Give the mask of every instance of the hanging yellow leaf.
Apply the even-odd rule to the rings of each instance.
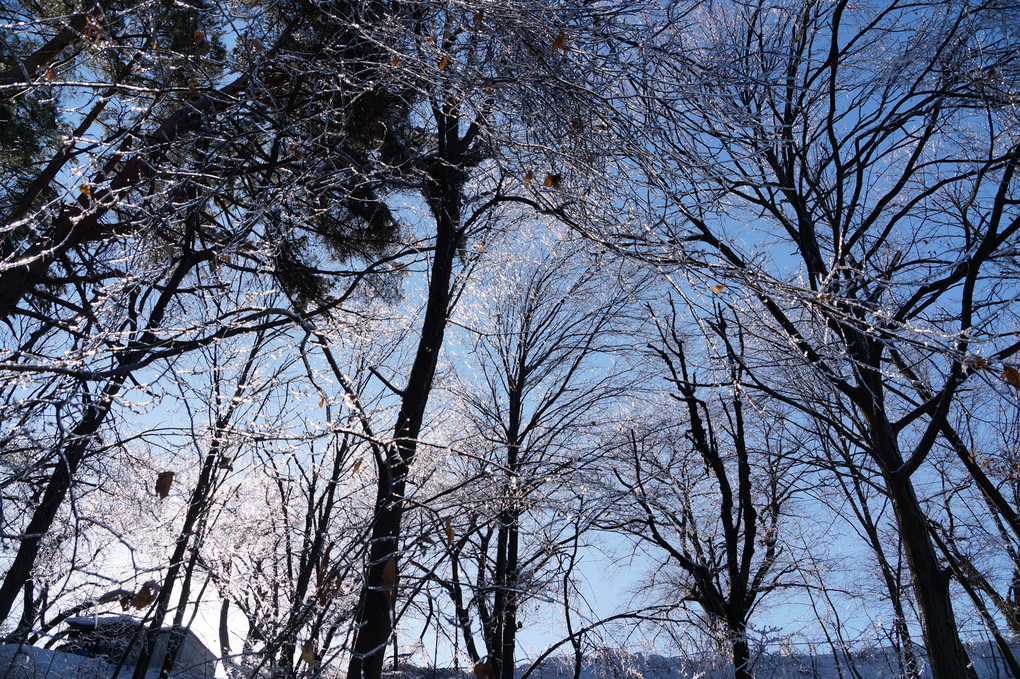
[[[527,188],[530,188],[531,182],[533,177],[533,173],[530,169],[526,172],[525,177],[525,184]]]
[[[174,472],[170,471],[165,471],[158,474],[155,486],[155,490],[161,499],[165,499],[168,495],[174,479]]]
[[[565,53],[566,51],[566,39],[565,32],[561,32],[557,37],[554,42],[550,51],[554,52],[559,49]]]
[[[1020,390],[1020,371],[1013,367],[1008,365],[1003,368],[1002,379],[1016,389]]]
[[[726,287],[725,285],[721,284],[716,284],[710,288],[713,293],[719,293],[723,291]]]
[[[312,665],[315,659],[315,645],[313,640],[307,640],[302,644],[301,653],[301,660],[307,664]]]
[[[80,190],[82,195],[86,197],[90,197],[91,193],[91,185],[87,183],[80,185]]]
[[[444,70],[447,66],[449,62],[449,58],[447,55],[443,55],[443,56],[438,66],[439,70]]]
[[[381,576],[381,586],[384,591],[390,607],[392,609],[395,603],[396,595],[397,563],[395,557],[390,557],[384,566]]]
[[[201,45],[205,37],[205,33],[202,29],[198,28],[193,32],[193,42],[196,47]]]
[[[320,408],[324,406],[325,402],[325,396],[321,396],[320,399],[318,406]]]
[[[454,546],[455,538],[455,534],[454,530],[452,526],[452,518],[448,516],[444,519],[446,535],[448,544],[451,548]]]

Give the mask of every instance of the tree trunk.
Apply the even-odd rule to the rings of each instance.
[[[971,666],[967,653],[960,639],[949,591],[950,574],[940,566],[928,533],[927,521],[921,508],[909,477],[897,476],[886,462],[901,459],[891,429],[875,427],[872,422],[874,453],[882,468],[887,488],[898,522],[898,532],[902,536],[904,551],[911,573],[925,645],[934,679],[977,679],[977,674]]]
[[[933,679],[977,679],[977,674],[971,666],[968,655],[961,641],[949,592],[950,573],[940,567],[928,530],[927,520],[918,500],[909,474],[902,471],[904,464],[896,433],[885,411],[883,376],[880,369],[883,347],[879,342],[871,342],[855,330],[850,330],[843,335],[849,351],[857,360],[858,388],[855,395],[855,401],[868,425],[870,444],[869,454],[880,467],[897,520],[898,533],[902,537],[904,552],[911,575],[923,635]]]
[[[508,531],[504,609],[502,616],[503,625],[500,654],[500,679],[514,679],[515,673],[515,655],[519,590],[519,561],[518,557],[519,541],[519,512],[513,510]]]
[[[459,143],[457,118],[452,114],[435,111],[441,156],[445,161],[427,182],[426,196],[436,221],[436,241],[427,301],[417,352],[402,397],[394,433],[394,444],[386,448],[386,459],[379,460],[375,514],[370,537],[369,558],[355,619],[355,638],[348,670],[348,679],[377,679],[381,676],[387,643],[393,630],[392,613],[398,589],[399,547],[404,495],[408,470],[413,461],[450,312],[453,265],[461,238],[460,215],[464,175],[459,166]]]
[[[85,415],[68,436],[69,443],[61,452],[40,503],[37,507],[27,527],[16,556],[0,587],[0,622],[5,621],[17,596],[30,577],[34,563],[43,539],[48,532],[65,498],[77,471],[87,452],[92,441],[109,412],[114,398],[122,386],[126,376],[121,375],[110,380],[99,397],[87,410]]]
[[[228,625],[229,607],[230,603],[229,599],[223,599],[221,605],[218,629],[221,661],[224,665],[231,652]]]
[[[730,624],[730,639],[734,669],[734,675],[735,679],[752,679],[752,675],[750,665],[750,654],[746,631],[746,628],[743,622],[735,622]],[[746,617],[746,612],[742,617]]]

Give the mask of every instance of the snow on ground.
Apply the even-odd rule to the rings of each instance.
[[[630,654],[606,648],[587,658],[582,666],[581,679],[730,679],[733,671],[718,660],[668,657],[641,653]],[[891,679],[898,676],[894,659],[888,650],[876,649],[872,651],[853,653],[854,671],[850,671],[844,661],[841,672],[831,654],[760,653],[753,666],[755,679]],[[4,679],[111,679],[114,666],[102,660],[26,646],[0,645],[0,676]],[[1013,676],[990,645],[970,645],[969,652],[981,679],[1003,679]],[[475,679],[470,672],[440,668],[426,668],[403,666],[399,672],[386,672],[388,679]],[[527,679],[572,679],[574,675],[573,659],[569,657],[548,658]],[[198,679],[197,675],[175,674],[178,679]],[[150,670],[146,679],[156,679],[158,670]],[[130,668],[121,671],[121,677],[130,677]]]
[[[89,658],[73,654],[27,646],[9,645],[0,645],[0,676],[4,679],[111,679],[116,666],[99,659]],[[176,673],[172,676],[178,679],[207,679],[206,677],[184,673]],[[134,667],[122,668],[119,679],[129,679],[133,671]],[[151,669],[147,672],[146,679],[158,679],[159,669]]]
[[[852,654],[853,670],[849,668],[845,658],[840,669],[831,654],[790,654],[777,652],[759,654],[752,667],[755,679],[899,679],[898,667],[891,652],[884,648]],[[712,658],[682,658],[640,653],[630,654],[607,648],[585,659],[579,679],[733,679],[732,667]],[[968,646],[968,651],[981,679],[1012,679],[1012,675],[990,644]],[[400,672],[388,673],[391,679],[476,679],[472,673],[462,671],[404,666]],[[574,658],[562,656],[547,659],[527,679],[574,679]],[[930,678],[930,672],[923,672],[923,677]],[[516,676],[521,677],[524,670],[519,670]]]

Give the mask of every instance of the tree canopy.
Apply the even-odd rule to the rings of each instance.
[[[675,654],[706,644],[737,678],[754,676],[755,657],[778,650],[777,635],[825,644],[852,673],[856,649],[891,647],[900,677],[973,678],[973,643],[987,638],[1012,676],[1020,676],[1009,639],[1020,630],[1020,489],[1016,453],[1020,376],[1017,333],[1020,129],[1020,9],[1007,2],[798,0],[651,2],[435,0],[12,1],[0,13],[0,621],[7,643],[60,647],[69,616],[132,611],[144,621],[131,672],[143,679],[162,629],[173,629],[160,672],[169,677],[192,622],[218,612],[219,653],[229,676],[379,678],[392,662],[467,663],[480,679],[512,679],[526,661],[569,647],[576,675],[598,648],[648,639]],[[600,553],[638,586],[608,615],[588,599]],[[545,648],[525,648],[543,623]]]

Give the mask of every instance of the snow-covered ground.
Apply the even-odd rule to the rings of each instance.
[[[855,653],[851,655],[852,667],[845,657],[840,668],[831,654],[762,653],[754,661],[753,672],[757,679],[898,679],[900,675],[894,656],[886,648]],[[717,659],[665,657],[660,655],[640,653],[630,654],[611,649],[607,649],[585,659],[580,674],[581,679],[732,679],[733,669]],[[990,645],[980,644],[967,647],[980,679],[1012,679],[1013,675]],[[546,659],[527,679],[572,679],[574,675],[574,658],[560,656]],[[392,675],[392,679],[476,679],[472,673],[445,669],[409,667]],[[921,676],[930,677],[929,671]]]
[[[753,667],[755,679],[891,679],[898,676],[895,660],[887,650],[877,649],[873,651],[855,653],[851,656],[853,670],[844,658],[840,668],[831,654],[800,654],[766,653],[758,655]],[[607,649],[587,658],[582,666],[581,679],[730,679],[733,669],[708,659],[665,657],[660,655],[639,653],[632,654]],[[25,646],[0,645],[0,676],[4,679],[111,679],[114,667],[102,660]],[[968,649],[980,679],[1004,679],[1013,675],[990,645],[973,645]],[[405,666],[398,672],[387,672],[388,679],[476,679],[470,672],[448,669]],[[573,658],[554,657],[545,660],[527,679],[572,679],[574,675]],[[197,679],[197,675],[175,674],[176,679]],[[148,679],[156,679],[157,670],[149,670]],[[125,678],[131,676],[129,667],[119,675]]]
[[[838,668],[833,654],[763,653],[755,659],[752,669],[755,679],[891,679],[900,677],[898,665],[892,653],[884,648],[871,651],[854,653],[850,659],[853,669],[846,658],[842,659],[842,667]],[[628,654],[613,650],[605,650],[582,664],[581,679],[732,679],[733,669],[716,659],[681,658],[642,653]],[[968,651],[981,679],[1013,678],[997,652],[993,653],[992,647],[983,644],[969,647]],[[549,658],[528,679],[571,679],[574,675],[574,663],[572,657]],[[924,672],[923,677],[930,677],[930,673]]]
[[[10,645],[0,645],[0,678],[7,679],[112,679],[115,666],[100,659],[89,658],[73,654],[26,646]],[[178,679],[207,679],[199,675],[180,673],[173,675]],[[118,679],[129,679],[133,671],[132,667],[122,668]],[[150,669],[145,679],[158,679],[159,669]]]

